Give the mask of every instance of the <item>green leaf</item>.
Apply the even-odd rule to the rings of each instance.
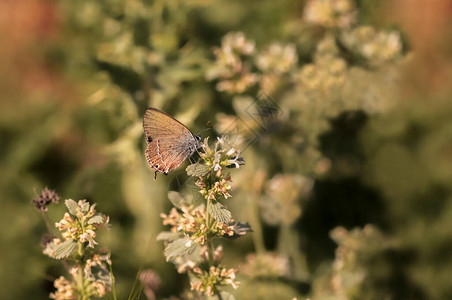
[[[220,202],[216,201],[212,201],[211,205],[209,205],[209,213],[218,221],[224,224],[228,224],[232,216],[230,211],[225,208]]]
[[[187,175],[195,177],[199,177],[200,176],[202,177],[206,175],[209,171],[209,167],[206,166],[206,165],[198,163],[197,163],[189,165],[186,169],[187,173]]]
[[[157,241],[165,241],[172,242],[182,237],[182,233],[178,232],[163,231],[158,234],[156,238]]]
[[[171,243],[166,246],[165,251],[165,255],[168,262],[171,258],[182,256],[183,256],[190,253],[196,248],[197,244],[192,241],[189,237],[185,237],[185,238],[178,239]]]
[[[79,207],[75,201],[71,199],[67,199],[66,201],[65,199],[65,204],[69,211],[69,213],[75,216],[77,215],[79,211]]]
[[[62,259],[67,257],[71,255],[77,248],[77,243],[72,240],[67,240],[62,243],[56,246],[55,249],[55,258],[58,259]]]
[[[95,215],[88,220],[88,224],[102,224],[104,221],[104,216],[100,214],[97,214]]]

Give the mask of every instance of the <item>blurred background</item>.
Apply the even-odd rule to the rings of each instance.
[[[240,267],[241,288],[232,292],[240,299],[452,299],[452,2],[443,0],[393,1],[335,0],[290,1],[160,0],[4,0],[0,2],[0,192],[2,207],[0,211],[0,299],[47,299],[55,278],[65,274],[61,264],[42,254],[40,239],[46,230],[44,221],[29,201],[46,186],[57,191],[62,199],[85,199],[98,204],[97,210],[110,216],[111,230],[99,238],[111,251],[119,300],[127,297],[140,267],[154,269],[163,280],[157,292],[158,299],[180,296],[189,284],[163,257],[163,245],[154,238],[163,229],[159,213],[169,211],[168,189],[189,193],[184,167],[152,181],[153,173],[145,159],[141,117],[149,105],[168,112],[196,132],[210,119],[216,128],[201,134],[213,138],[227,132],[238,139],[246,165],[232,173],[234,184],[233,197],[225,203],[236,219],[250,222],[255,232],[241,239],[225,242],[225,265]],[[49,216],[55,223],[63,217],[63,204],[49,207]]]

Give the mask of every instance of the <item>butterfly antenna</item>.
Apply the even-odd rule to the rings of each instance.
[[[212,121],[208,121],[205,125],[205,128],[200,129],[196,134],[197,135],[202,132],[212,129],[215,126],[213,125],[209,126],[209,125],[211,122]]]

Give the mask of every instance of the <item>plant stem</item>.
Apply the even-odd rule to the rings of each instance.
[[[208,247],[209,261],[209,266],[212,266],[214,261],[213,258],[214,249],[213,238],[209,238],[207,242]]]
[[[54,236],[53,229],[50,223],[50,221],[46,212],[44,211],[42,211],[42,216],[46,225],[47,229],[52,236]]]
[[[206,226],[208,229],[209,231],[210,227],[210,215],[209,211],[210,211],[211,200],[209,199],[207,199],[206,210]]]
[[[77,277],[75,279],[77,283],[78,291],[79,292],[78,299],[85,299],[85,290],[83,273],[83,269],[80,265],[77,273]]]
[[[209,237],[207,237],[207,241],[206,241],[208,248],[208,252],[209,266],[212,266],[213,264],[213,250],[214,252],[213,238]],[[209,212],[211,203],[211,199],[207,199],[206,216],[206,226],[208,231],[210,231],[211,222],[210,219],[210,214]]]
[[[265,248],[263,236],[263,232],[260,219],[259,216],[259,208],[257,204],[258,199],[259,195],[256,195],[256,197],[250,197],[249,206],[250,223],[251,223],[253,231],[252,237],[253,241],[256,251],[256,253],[261,254],[265,252]]]
[[[50,221],[46,212],[44,211],[41,212],[44,221],[46,225],[48,232],[53,236],[55,236],[53,229],[50,223]],[[69,274],[70,267],[66,260],[61,260],[63,266],[68,273]]]

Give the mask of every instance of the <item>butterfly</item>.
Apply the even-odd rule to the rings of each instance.
[[[155,171],[154,180],[156,180],[157,172],[167,175],[172,170],[176,168],[196,151],[200,146],[201,137],[192,133],[186,126],[169,115],[155,108],[148,108],[145,113],[143,119],[143,127],[147,146],[145,152],[146,160]]]

